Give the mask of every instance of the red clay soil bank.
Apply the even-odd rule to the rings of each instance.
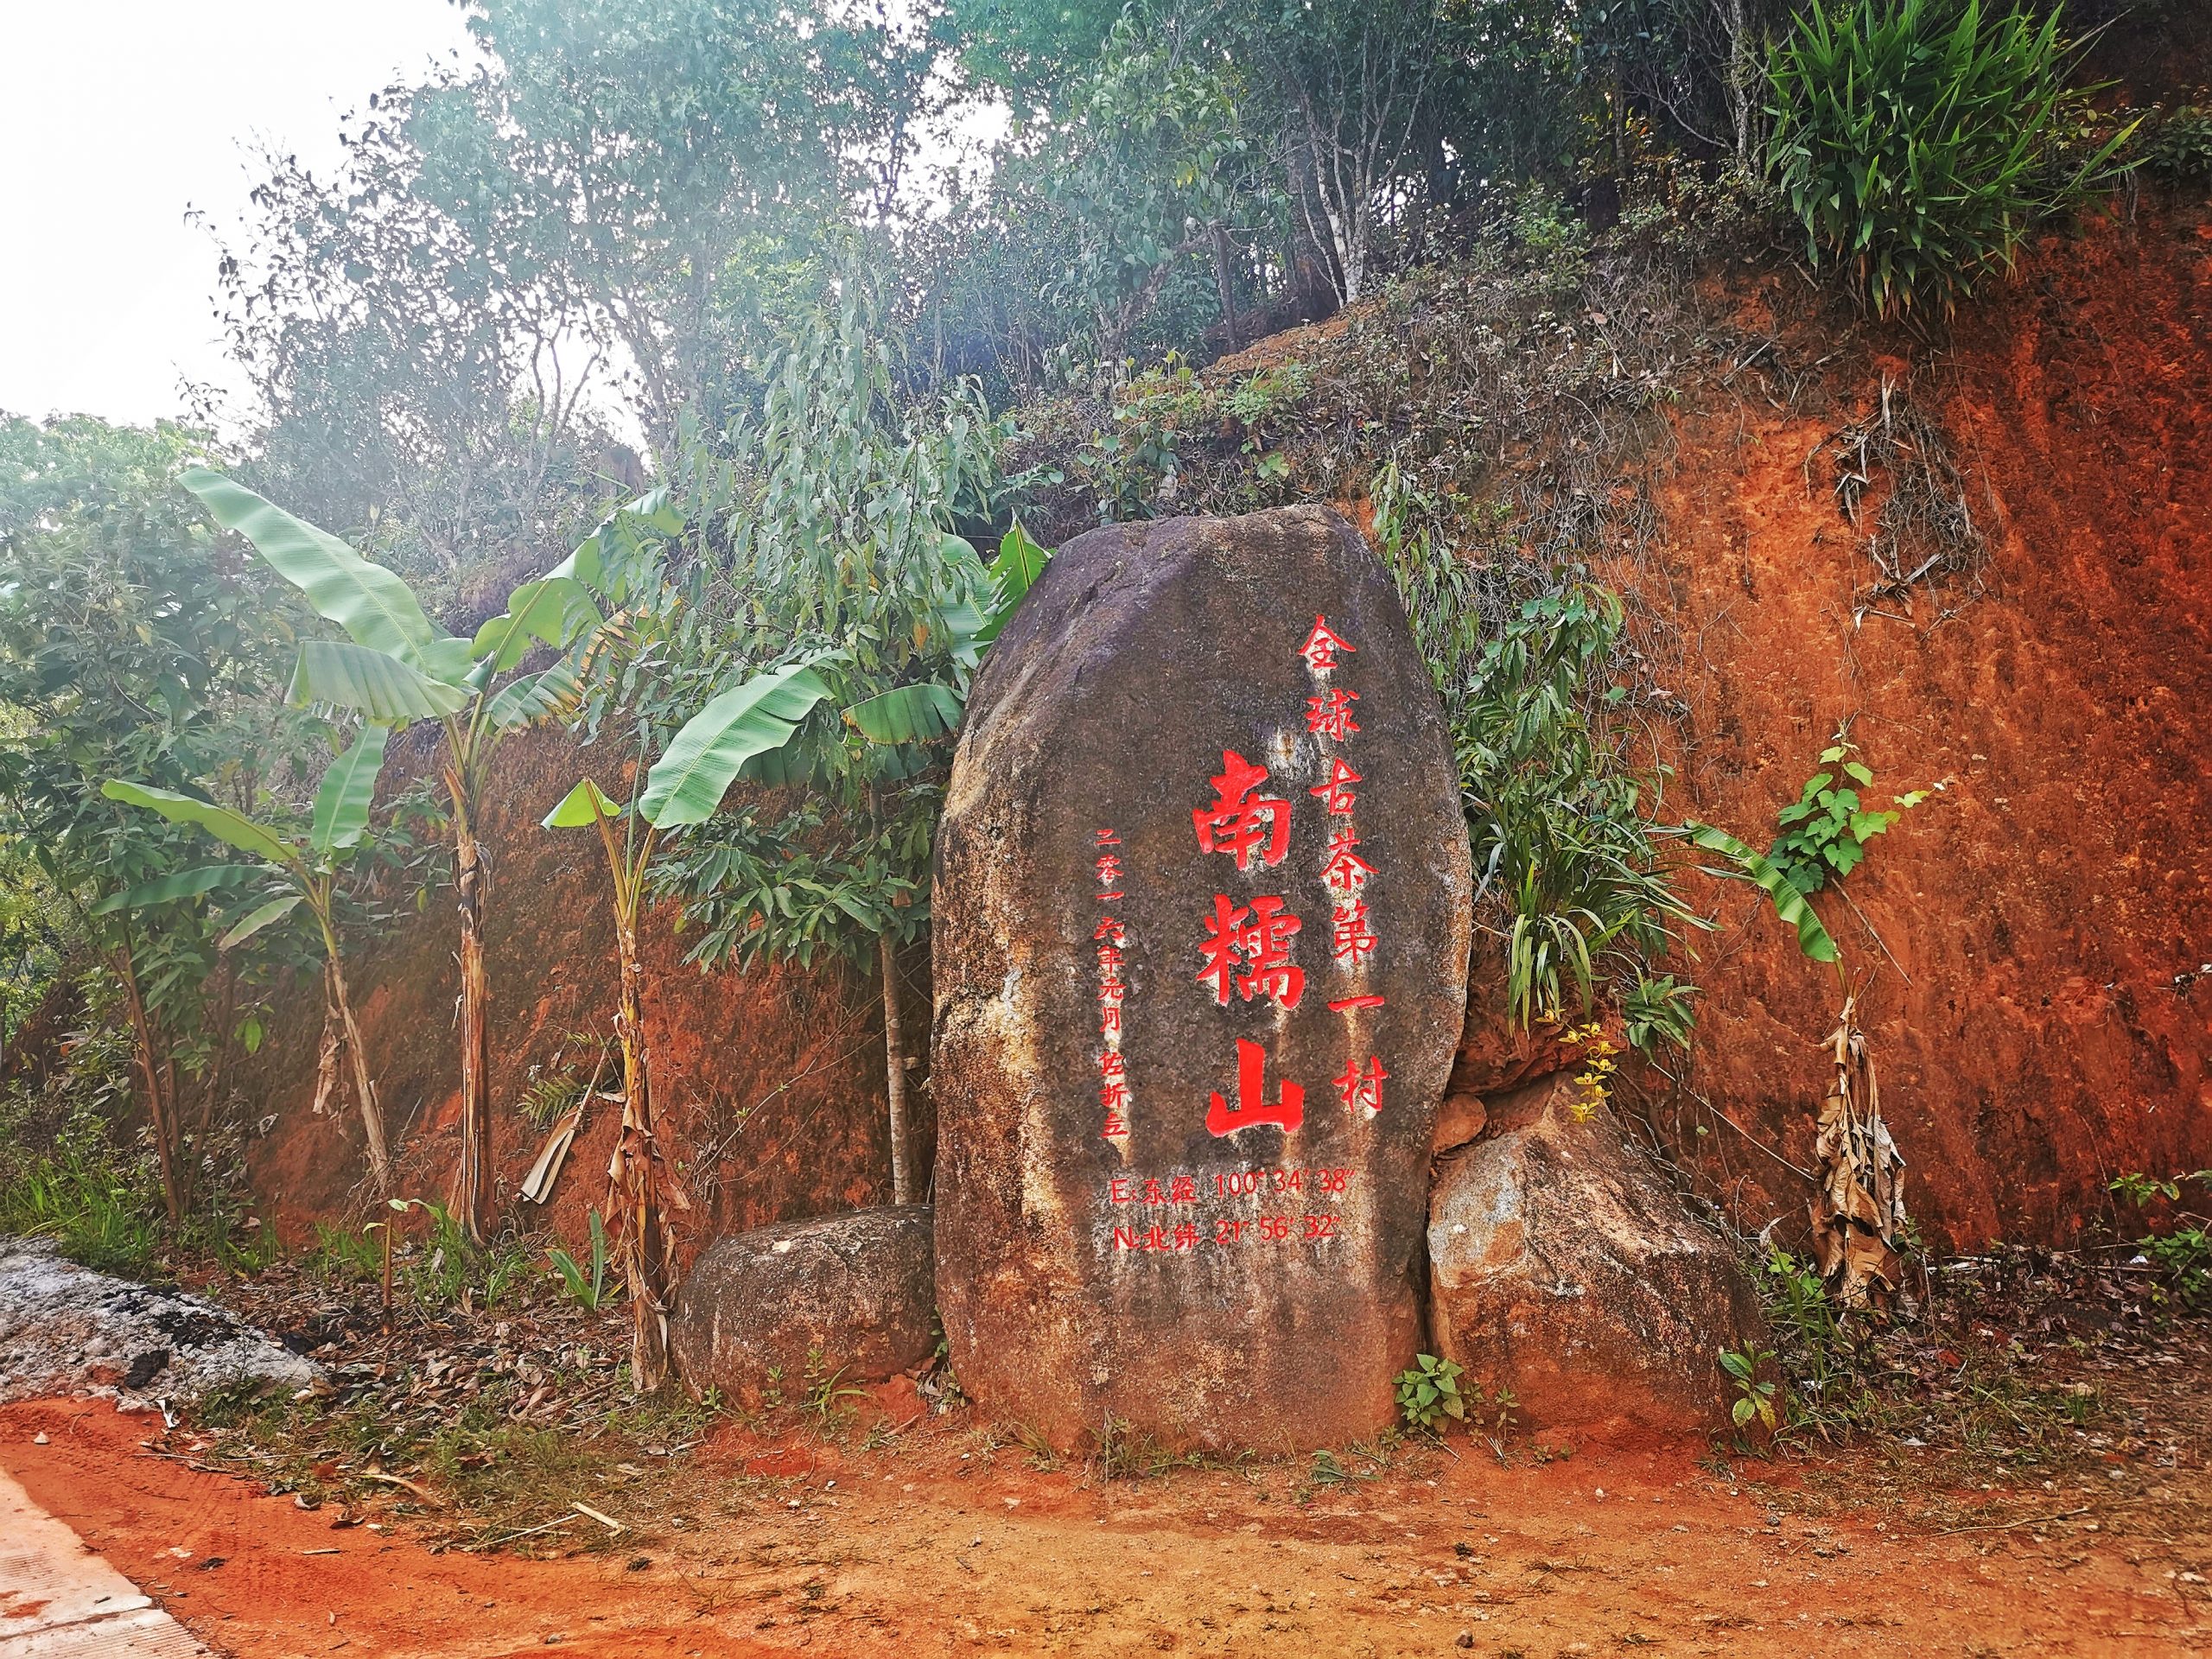
[[[2205,730],[2212,684],[2212,217],[2202,209],[2046,241],[2009,288],[1964,314],[1948,349],[1867,367],[1848,416],[1872,407],[1885,365],[1947,427],[1991,550],[1978,596],[1964,583],[1916,595],[1911,622],[1871,615],[1853,627],[1853,596],[1876,573],[1828,493],[1833,473],[1815,450],[1840,418],[1790,418],[1754,398],[1687,418],[1664,506],[1666,583],[1644,582],[1646,602],[1674,609],[1690,712],[1668,810],[1720,823],[1761,846],[1844,718],[1887,794],[1948,781],[1877,845],[1849,889],[1866,926],[1831,898],[1820,906],[1856,972],[1875,976],[1862,1007],[1889,1118],[1909,1163],[1912,1209],[1935,1238],[1970,1249],[1997,1236],[2067,1243],[2111,1214],[2105,1185],[2125,1171],[2181,1172],[2212,1164],[2207,1020],[2212,1014],[2212,875],[2203,846],[2212,807]],[[1802,1225],[1804,1183],[1712,1116],[1718,1111],[1799,1166],[1811,1164],[1811,1111],[1825,1085],[1819,1042],[1839,1002],[1832,973],[1805,963],[1747,887],[1719,893],[1722,929],[1700,943],[1701,1018],[1689,1089],[1656,1113],[1660,1126],[1750,1228],[1777,1215]]]
[[[656,1093],[677,1154],[703,1211],[681,1230],[686,1258],[718,1233],[889,1200],[881,1030],[876,984],[836,967],[705,974],[681,959],[690,936],[677,936],[671,908],[644,925]],[[493,997],[493,1086],[503,1203],[530,1167],[546,1134],[518,1109],[532,1067],[563,1057],[589,1072],[594,1050],[563,1046],[569,1033],[609,1034],[616,995],[607,868],[595,836],[540,830],[539,820],[588,768],[614,790],[621,764],[601,746],[582,755],[558,733],[531,732],[504,747],[493,769],[483,836],[493,859],[486,946]],[[354,968],[356,1004],[391,1127],[404,1146],[396,1190],[406,1196],[444,1197],[458,1160],[457,929],[448,890],[440,889]],[[251,1178],[290,1238],[342,1211],[365,1190],[358,1114],[311,1115],[319,1005],[310,991],[297,994],[242,1087],[276,1122],[254,1146]],[[525,1218],[582,1238],[589,1206],[602,1206],[619,1106],[593,1105],[550,1205]],[[927,1052],[927,981],[917,976],[906,995],[912,1039]],[[427,728],[396,755],[395,777],[427,764]],[[918,1104],[926,1158],[931,1122],[925,1097]]]

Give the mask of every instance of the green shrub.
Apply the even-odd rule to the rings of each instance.
[[[1447,713],[1471,840],[1480,925],[1491,927],[1484,902],[1493,899],[1510,915],[1502,924],[1510,1014],[1523,1022],[1567,1018],[1570,996],[1587,1015],[1600,984],[1633,982],[1638,964],[1663,952],[1675,925],[1702,925],[1676,895],[1657,854],[1624,735],[1605,717],[1625,696],[1611,677],[1624,624],[1620,601],[1573,565],[1559,569],[1546,590],[1516,600],[1483,594],[1481,575],[1436,528],[1441,504],[1411,486],[1394,463],[1382,469],[1372,488],[1376,536]],[[1676,1011],[1686,1016],[1688,988],[1675,988]]]
[[[2157,108],[2145,120],[2136,148],[2144,162],[2153,171],[2176,179],[2201,179],[2212,175],[2212,104],[2182,105],[2170,111]]]
[[[2076,158],[2091,90],[2064,84],[2076,50],[2059,35],[2057,10],[2039,21],[2025,10],[1985,10],[1979,0],[1821,0],[1799,15],[1769,63],[1770,168],[1808,238],[1813,262],[1841,264],[1878,315],[1937,309],[1947,315],[1989,268],[2008,266],[2037,219],[2066,207],[2106,170],[2126,131]]]
[[[2161,1179],[2134,1172],[2124,1174],[2109,1183],[2110,1190],[2140,1211],[2163,1203],[2169,1209],[2164,1230],[2153,1230],[2137,1241],[2145,1258],[2159,1273],[2163,1292],[2190,1312],[2212,1311],[2212,1217],[2180,1208],[2185,1189],[2191,1185],[2212,1194],[2212,1168]]]
[[[1459,1381],[1465,1369],[1451,1359],[1420,1353],[1414,1366],[1401,1373],[1395,1380],[1396,1398],[1402,1415],[1408,1427],[1422,1431],[1435,1431],[1446,1418],[1465,1421],[1466,1412]]]

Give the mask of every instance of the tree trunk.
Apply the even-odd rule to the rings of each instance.
[[[456,880],[461,930],[461,1150],[456,1204],[470,1238],[480,1243],[487,1241],[495,1225],[493,1124],[489,1087],[488,988],[483,944],[483,874],[479,845],[467,824],[467,809],[456,798]]]
[[[915,1202],[906,1091],[905,1046],[899,993],[896,948],[888,931],[879,935],[887,1062],[887,1090],[894,1204],[904,1205]]]
[[[365,1060],[365,1047],[353,1014],[339,959],[334,948],[326,961],[327,988],[338,1014],[360,1109],[372,1175],[379,1197],[389,1196],[391,1189],[390,1163],[383,1116]]]
[[[617,914],[617,943],[621,964],[617,1032],[625,1065],[625,1111],[608,1175],[618,1214],[626,1287],[633,1310],[632,1384],[641,1394],[658,1391],[668,1376],[668,1300],[674,1277],[674,1242],[659,1204],[663,1179],[650,1079],[650,1062],[642,1007],[643,969],[639,957],[634,922]]]
[[[182,1219],[183,1208],[178,1173],[171,1106],[166,1082],[171,1072],[145,1004],[135,969],[135,957],[126,925],[117,957],[117,968],[125,992],[128,1012],[133,1030],[137,1059],[147,1091],[149,1115],[154,1129],[165,1210],[173,1226]]]
[[[225,1103],[235,1039],[233,1033],[236,981],[235,963],[228,951],[221,953],[219,968],[219,988],[216,1001],[217,1048],[213,1064],[201,1091],[187,1170],[188,1192],[211,1135],[217,1109]]]
[[[1240,330],[1232,281],[1230,238],[1225,227],[1217,223],[1211,229],[1217,284],[1224,331],[1226,352],[1233,354],[1241,349]]]

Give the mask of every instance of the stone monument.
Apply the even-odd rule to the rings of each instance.
[[[1465,1015],[1472,883],[1459,792],[1439,700],[1387,571],[1335,512],[1304,506],[1225,520],[1184,518],[1097,530],[1061,549],[992,651],[973,690],[939,832],[934,905],[937,1292],[955,1375],[986,1412],[1068,1446],[1122,1432],[1174,1447],[1289,1451],[1367,1436],[1394,1420],[1393,1380],[1420,1347],[1431,1130]]]

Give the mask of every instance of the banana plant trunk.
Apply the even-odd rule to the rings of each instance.
[[[454,806],[457,902],[461,928],[461,1148],[457,1199],[469,1236],[477,1243],[486,1243],[494,1229],[495,1154],[490,1085],[487,977],[483,938],[483,870],[480,847],[470,823],[472,806],[455,777],[448,776]]]
[[[658,1391],[668,1376],[668,1306],[674,1277],[674,1242],[659,1203],[664,1179],[656,1135],[649,1055],[642,1003],[644,974],[638,948],[633,896],[626,894],[630,902],[618,904],[616,927],[620,976],[617,1033],[625,1067],[625,1107],[621,1128],[609,1168],[610,1183],[622,1218],[622,1260],[634,1321],[632,1382],[640,1394]]]
[[[326,962],[327,989],[340,1026],[362,1120],[372,1175],[379,1197],[388,1196],[391,1189],[390,1159],[382,1111],[367,1065],[365,1044],[350,1004],[350,999],[340,960],[333,945]]]
[[[916,1202],[906,1089],[906,1067],[895,947],[889,931],[879,934],[879,951],[881,978],[887,1063],[887,1090],[894,1204],[904,1205]]]

